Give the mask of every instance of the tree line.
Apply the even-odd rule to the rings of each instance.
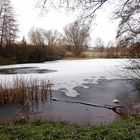
[[[10,2],[10,0],[1,0],[0,3],[0,58],[1,64],[18,63],[38,62],[42,62],[44,61],[60,59],[64,57],[66,50],[68,50],[72,52],[72,56],[76,57],[80,57],[81,54],[84,48],[87,47],[89,35],[89,27],[83,24],[75,23],[70,24],[65,27],[64,29],[64,33],[63,35],[58,32],[59,31],[53,30],[47,30],[39,28],[32,28],[29,32],[29,42],[27,43],[26,39],[23,37],[22,41],[16,42],[16,40],[18,33],[18,26],[13,8]]]
[[[95,12],[105,4],[109,0],[98,0],[94,1],[88,0],[77,0],[73,2],[73,0],[69,0],[59,1],[55,2],[50,0],[46,1],[42,0],[39,1],[43,9],[48,7],[48,2],[56,7],[60,8],[60,5],[68,10],[75,10],[80,7],[84,11],[80,16],[75,22],[68,25],[64,28],[64,33],[62,34],[55,30],[47,30],[39,28],[32,28],[29,32],[29,38],[30,42],[28,44],[24,37],[20,42],[15,42],[18,34],[18,25],[16,19],[15,13],[10,0],[1,0],[0,3],[0,60],[2,64],[11,63],[20,63],[37,62],[41,62],[49,60],[53,60],[60,59],[66,56],[81,57],[83,53],[82,52],[87,50],[89,46],[90,36],[90,23],[94,18]],[[120,18],[120,22],[118,26],[118,31],[116,37],[119,43],[118,43],[116,48],[112,47],[112,46],[105,48],[100,40],[98,40],[96,46],[93,50],[95,51],[98,50],[101,54],[108,51],[108,57],[114,57],[114,53],[110,54],[114,51],[123,50],[131,52],[131,57],[139,57],[140,47],[139,37],[140,33],[140,23],[139,19],[140,15],[139,7],[140,9],[140,4],[139,0],[124,0],[120,2],[120,5],[115,11],[116,18]],[[85,21],[89,21],[86,24]],[[70,56],[68,53],[66,52],[70,52]]]
[[[11,63],[22,63],[37,62],[41,62],[54,60],[61,59],[65,56],[66,52],[71,52],[70,56],[77,57],[81,57],[82,52],[87,48],[89,35],[89,28],[87,28],[87,26],[73,23],[75,24],[70,24],[64,28],[64,35],[60,34],[57,30],[47,30],[39,28],[32,28],[29,32],[29,42],[26,41],[25,37],[19,42],[14,41],[9,39],[13,39],[14,38],[9,38],[8,42],[6,39],[3,43],[1,43],[0,56],[1,63]],[[4,41],[7,37],[2,35],[1,33],[1,39],[2,37]],[[8,62],[3,62],[7,60]],[[9,62],[10,59],[11,62]]]

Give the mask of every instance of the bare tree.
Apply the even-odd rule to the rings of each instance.
[[[28,36],[29,34],[29,38],[32,44],[36,46],[40,46],[44,45],[44,40],[43,31],[44,33],[43,29],[37,28],[35,30],[34,26],[29,32]]]
[[[38,7],[41,8],[43,9],[41,10],[50,10],[53,6],[56,10],[57,9],[63,8],[69,11],[73,11],[77,10],[81,11],[78,13],[82,13],[80,15],[80,20],[85,20],[89,19],[91,22],[91,20],[94,16],[95,12],[107,1],[109,0],[54,0],[56,1],[52,0],[39,0],[38,3]]]
[[[140,57],[139,53],[140,54],[140,34],[140,0],[125,0],[120,3],[121,7],[117,9],[115,13],[120,20],[120,23],[118,27],[117,37],[120,41],[121,46],[129,46],[129,54],[130,58],[127,68],[128,68],[129,75],[132,79],[136,81],[136,83],[140,84],[140,60],[138,59],[130,59],[132,58],[138,58]]]
[[[3,47],[9,44],[12,44],[15,40],[16,36],[18,29],[17,31],[17,26],[14,12],[13,11],[13,7],[11,5],[10,0],[1,0],[0,3],[0,46]]]
[[[74,55],[79,57],[85,46],[86,47],[88,45],[89,33],[89,27],[85,25],[81,25],[77,23],[73,23],[75,24],[70,24],[70,25],[65,27],[64,30],[64,40],[66,44],[66,45],[70,46]]]
[[[43,34],[45,42],[45,44],[49,47],[57,46],[56,45],[61,36],[60,33],[59,34],[57,30],[52,31],[50,30],[46,31],[44,30]]]
[[[120,19],[120,23],[118,27],[117,38],[121,37],[121,39],[123,35],[123,39],[125,39],[125,41],[129,41],[128,40],[132,42],[133,41],[140,38],[140,9],[140,0],[116,0],[119,2],[119,6],[118,7],[115,11],[116,17]],[[68,10],[77,10],[81,9],[80,13],[81,13],[80,19],[85,20],[86,20],[90,19],[90,23],[91,22],[94,16],[96,11],[104,5],[104,3],[109,2],[115,2],[112,0],[54,0],[39,0],[39,6],[40,6],[44,9],[48,9],[49,11],[50,4],[52,9],[52,7],[59,8],[65,8]]]
[[[132,43],[137,42],[140,38],[140,1],[138,0],[126,0],[122,2],[121,3],[120,7],[116,10],[115,14],[117,15],[117,18],[120,18],[120,22],[118,27],[117,38],[123,38],[126,43]]]
[[[29,32],[29,38],[32,44],[37,46],[41,46],[45,45],[49,47],[51,47],[56,46],[57,42],[60,38],[61,35],[59,34],[57,30],[52,31],[50,30],[47,31],[47,30],[39,28],[35,28],[33,27]]]

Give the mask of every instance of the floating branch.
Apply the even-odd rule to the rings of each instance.
[[[85,105],[90,106],[96,107],[109,109],[120,115],[124,115],[118,110],[125,107],[122,106],[118,106],[106,105],[99,105],[91,103],[79,101],[75,101],[65,100],[61,100],[54,98],[51,99],[54,101],[58,101],[70,103],[81,104]]]

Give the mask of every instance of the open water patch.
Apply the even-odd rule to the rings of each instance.
[[[41,69],[37,67],[18,67],[16,68],[1,68],[0,70],[0,74],[25,74],[36,73],[41,74],[46,73],[57,72],[57,70],[45,69]]]
[[[97,84],[91,83],[85,83],[86,88],[79,86],[75,87],[74,89],[79,95],[75,97],[70,97],[65,94],[65,88],[61,88],[58,90],[53,90],[52,93],[52,97],[61,100],[59,101],[34,102],[33,105],[32,112],[28,112],[28,116],[30,120],[42,120],[63,121],[67,121],[71,123],[73,123],[85,125],[91,125],[100,124],[104,123],[111,122],[121,117],[117,114],[111,110],[105,109],[107,108],[94,107],[80,104],[76,103],[66,102],[64,101],[71,101],[75,102],[78,101],[91,103],[103,106],[108,105],[117,106],[117,105],[113,103],[113,99],[116,99],[120,101],[119,105],[124,106],[124,110],[120,110],[125,113],[129,113],[133,108],[136,113],[139,113],[140,109],[140,91],[136,88],[135,83],[130,80],[118,79],[111,80],[99,79]],[[8,120],[7,115],[8,111],[9,113],[9,108],[12,107],[11,105],[5,107],[1,106],[0,107],[0,113],[3,119],[4,120]],[[12,112],[14,116],[18,109],[13,104],[13,109],[14,108]],[[24,111],[20,113],[24,114]],[[12,114],[10,116],[12,120]],[[0,122],[2,121],[0,118]]]

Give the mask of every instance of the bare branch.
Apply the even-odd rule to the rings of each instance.
[[[59,9],[63,8],[68,11],[78,11],[78,10],[80,11],[80,15],[78,20],[78,22],[80,18],[80,20],[84,20],[89,19],[87,20],[92,21],[93,18],[95,13],[98,9],[102,7],[102,5],[106,2],[110,0],[54,0],[56,1],[50,0],[39,0],[38,7],[43,9],[41,10],[47,10],[47,11],[51,9],[52,8]]]
[[[120,23],[118,27],[117,38],[121,38],[119,37],[125,38],[123,37],[127,38],[124,40],[128,42],[128,43],[132,42],[136,42],[139,37],[140,39],[140,1],[138,0],[125,0],[123,4],[122,3],[120,7],[115,13],[120,20]]]
[[[71,47],[72,51],[74,54],[74,55],[79,57],[84,48],[88,45],[89,31],[89,27],[85,25],[81,25],[78,23],[73,23],[75,24],[70,24],[70,25],[65,27],[64,30],[64,34],[65,32],[64,38],[65,44]]]

